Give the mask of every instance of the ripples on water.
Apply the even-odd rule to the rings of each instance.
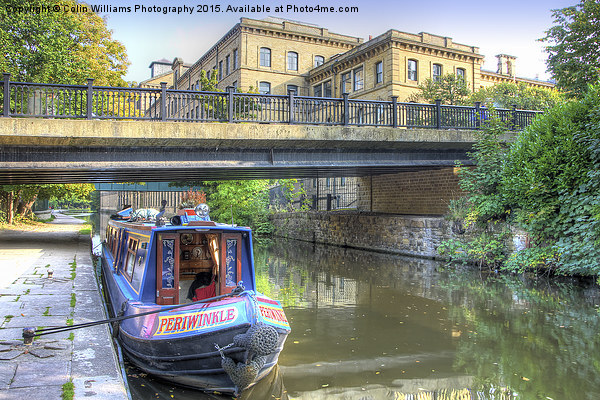
[[[242,394],[245,399],[348,399],[365,400],[388,399],[495,399],[600,399],[599,294],[596,286],[584,282],[529,280],[507,276],[482,277],[479,273],[445,268],[438,262],[290,241],[278,240],[267,246],[255,248],[258,290],[282,301],[292,328],[277,369],[251,391]],[[229,398],[163,385],[129,368],[133,399],[224,399]]]

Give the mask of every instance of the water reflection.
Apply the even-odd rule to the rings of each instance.
[[[292,330],[280,359],[285,384],[292,399],[402,399],[406,398],[523,399],[591,399],[600,397],[598,313],[599,296],[596,286],[570,282],[549,285],[545,280],[527,281],[509,277],[481,277],[478,273],[446,271],[437,262],[293,242],[277,242],[257,255],[261,289],[284,301]]]

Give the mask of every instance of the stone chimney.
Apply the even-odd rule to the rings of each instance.
[[[515,77],[516,67],[516,57],[504,54],[496,55],[498,61],[497,68],[497,73],[503,75],[509,76],[511,77]]]

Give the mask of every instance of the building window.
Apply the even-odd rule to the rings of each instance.
[[[295,95],[299,94],[298,93],[298,86],[296,85],[287,85],[287,93],[294,92]]]
[[[236,70],[238,67],[238,49],[234,49],[233,52],[233,70]]]
[[[383,82],[383,63],[381,62],[377,62],[375,65],[375,83],[378,84],[379,84]]]
[[[271,50],[268,48],[263,48],[260,48],[260,66],[265,67],[271,67]]]
[[[348,72],[341,75],[341,89],[343,95],[343,93],[347,93],[350,91],[351,87],[350,85],[351,81],[351,72]]]
[[[330,80],[323,83],[323,96],[326,97],[332,97],[332,81]]]
[[[314,98],[315,97],[323,97],[322,89],[322,85],[320,84],[313,87]]]
[[[456,72],[457,77],[462,78],[464,81],[466,78],[466,72],[464,68],[458,68],[457,67]]]
[[[442,73],[442,65],[438,64],[433,64],[432,76],[434,81],[437,81],[441,79]]]
[[[297,71],[298,69],[298,53],[294,52],[288,52],[288,70]]]
[[[262,94],[270,94],[271,92],[271,84],[268,82],[261,81],[259,84],[259,93]]]
[[[353,90],[356,91],[361,90],[364,88],[364,84],[363,67],[359,67],[354,70]]]
[[[324,64],[324,57],[319,55],[316,55],[314,58],[314,67],[317,67],[323,64]]]
[[[223,76],[223,61],[219,61],[218,68],[218,79],[219,81],[222,80]]]
[[[408,73],[408,80],[415,81],[419,80],[418,79],[417,70],[417,61],[415,60],[409,59],[408,62],[408,69],[407,67]]]
[[[225,61],[225,76],[228,76],[230,73],[230,55],[227,55]]]

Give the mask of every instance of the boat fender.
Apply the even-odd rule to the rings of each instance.
[[[250,327],[246,333],[235,335],[233,341],[236,346],[244,348],[250,352],[260,356],[265,356],[273,353],[277,345],[279,335],[274,327],[263,323],[257,323]]]
[[[253,383],[256,379],[260,370],[261,370],[266,361],[265,357],[256,357],[253,361],[248,360],[246,363],[242,362],[237,363],[229,357],[223,355],[221,365],[236,387],[235,394],[237,396],[245,389]]]

